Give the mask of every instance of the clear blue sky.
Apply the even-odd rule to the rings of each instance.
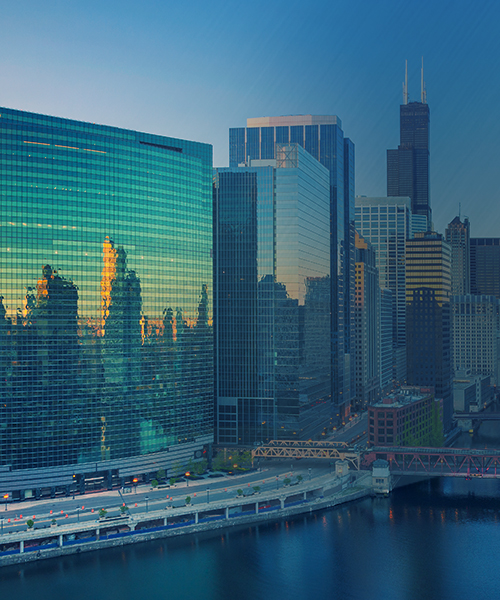
[[[228,166],[228,128],[245,125],[247,117],[293,114],[337,114],[342,120],[344,132],[356,144],[356,195],[386,195],[386,149],[398,147],[404,61],[408,58],[410,99],[420,99],[420,62],[423,54],[431,120],[431,201],[436,229],[442,232],[462,204],[462,215],[470,216],[472,236],[500,236],[499,152],[500,122],[498,111],[500,92],[500,1],[390,0],[265,1],[241,2],[219,0],[186,2],[110,0],[2,0],[0,16],[0,106],[15,108],[211,143],[214,147],[214,166]]]

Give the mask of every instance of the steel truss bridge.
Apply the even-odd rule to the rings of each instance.
[[[453,413],[453,420],[472,420],[489,421],[493,421],[500,420],[500,413],[492,412],[479,412],[475,413]]]
[[[448,448],[428,448],[378,447],[369,449],[364,455],[361,468],[369,468],[375,460],[381,458],[388,461],[391,473],[395,475],[412,475],[462,477],[469,478],[475,477],[500,478],[500,450],[483,450]]]
[[[476,477],[491,478],[500,478],[500,450],[485,450],[445,448],[375,447],[363,450],[350,447],[345,442],[305,441],[284,441],[278,440],[255,448],[252,452],[253,458],[295,459],[307,458],[312,459],[347,460],[354,469],[369,470],[376,459],[388,460],[390,470],[393,475],[440,476],[472,478]]]
[[[300,459],[304,458],[315,459],[346,460],[355,468],[359,470],[361,457],[361,453],[350,447],[344,442],[311,441],[277,440],[273,440],[252,450],[252,458],[275,458]]]

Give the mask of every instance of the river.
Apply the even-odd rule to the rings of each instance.
[[[442,478],[398,489],[388,498],[368,499],[312,515],[278,523],[157,541],[30,564],[3,568],[0,572],[0,588],[3,598],[16,600],[35,599],[107,600],[112,599],[227,600],[306,600],[320,598],[346,600],[456,600],[500,597],[500,524],[499,503],[500,481]],[[470,445],[484,447],[484,440],[477,434]]]

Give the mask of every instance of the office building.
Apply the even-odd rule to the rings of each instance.
[[[480,411],[487,407],[494,399],[493,387],[491,385],[491,377],[482,375],[473,375],[469,369],[465,369],[455,373],[453,380],[453,404],[455,413],[467,413]],[[464,430],[468,430],[472,428],[472,424],[471,420],[466,420],[458,419],[458,425]]]
[[[343,133],[341,120],[336,116],[295,115],[291,116],[252,118],[247,119],[247,127],[231,128],[229,132],[229,167],[236,167],[256,159],[264,160],[273,159],[276,144],[298,144],[329,170],[330,178],[331,273],[332,326],[332,360],[333,368],[332,395],[342,418],[348,413],[353,386],[354,373],[350,342],[351,338],[352,310],[354,299],[354,170],[355,166],[354,145]]]
[[[450,429],[452,424],[451,371],[451,333],[450,310],[451,275],[451,249],[440,234],[429,232],[407,241],[406,252],[406,293],[407,373],[408,384],[435,388],[435,398],[443,400],[443,424],[446,432]]]
[[[392,343],[393,319],[392,315],[393,309],[393,294],[391,290],[387,289],[381,289],[380,292],[380,387],[383,393],[387,393],[392,386],[393,374],[393,350]],[[404,354],[404,363],[406,372],[406,354]]]
[[[393,351],[394,379],[401,382],[406,379],[405,353],[406,343],[406,271],[405,258],[406,240],[412,236],[412,217],[410,209],[411,202],[408,197],[371,197],[357,196],[355,202],[355,226],[360,235],[371,243],[375,252],[380,284],[380,288],[392,290],[393,296]]]
[[[214,178],[215,256],[214,274],[216,362],[217,442],[226,445],[249,445],[274,439],[307,439],[320,436],[331,425],[335,412],[331,397],[330,236],[330,186],[328,170],[297,144],[276,144],[276,159],[250,160],[248,166],[216,169]]]
[[[493,296],[485,296],[464,295],[451,297],[453,360],[453,367],[455,372],[467,370],[473,375],[479,375],[490,376],[493,385],[498,385],[500,373],[499,368],[500,359],[499,346],[500,333],[499,300]]]
[[[212,246],[212,149],[209,145],[8,109],[0,109],[0,190],[2,203],[0,317],[1,355],[0,488],[19,498],[123,485],[135,478],[145,481],[160,468],[171,473],[175,466],[201,456],[213,439]]]
[[[448,244],[450,244],[452,253],[451,258],[451,281],[452,295],[466,295],[470,293],[470,227],[469,220],[465,217],[463,223],[459,216],[456,216],[449,224],[445,232],[445,238]]]
[[[441,405],[439,401],[435,401],[433,388],[404,386],[386,395],[378,402],[368,408],[369,431],[368,436],[368,445],[373,446],[442,446],[441,411]]]
[[[426,216],[428,229],[432,221],[431,214],[429,180],[429,140],[430,112],[426,100],[426,94],[423,79],[423,64],[422,66],[421,102],[409,102],[407,76],[405,78],[403,97],[403,103],[400,107],[400,143],[397,149],[387,150],[387,196],[409,196],[411,200],[411,214]]]
[[[491,295],[500,300],[500,238],[470,238],[470,263],[471,293],[474,295]]]
[[[381,348],[380,323],[380,291],[378,273],[376,266],[375,254],[370,244],[356,233],[355,238],[356,255],[355,272],[355,289],[354,330],[355,388],[354,400],[357,410],[364,410],[367,406],[375,401],[380,391],[380,352]]]

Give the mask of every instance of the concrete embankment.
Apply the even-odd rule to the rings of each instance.
[[[0,566],[16,564],[98,550],[170,537],[280,520],[310,513],[373,495],[370,473],[359,473],[355,481],[348,483],[337,477],[326,476],[294,488],[283,488],[274,492],[230,499],[222,502],[202,504],[139,514],[114,521],[103,520],[1,535],[0,540]]]

